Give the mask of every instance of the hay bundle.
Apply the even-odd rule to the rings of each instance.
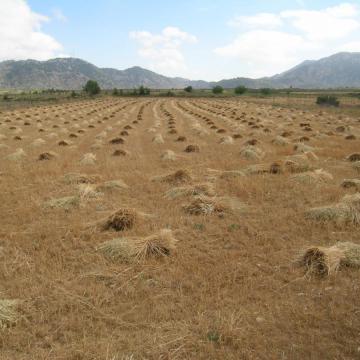
[[[220,144],[229,145],[233,144],[234,142],[234,141],[233,137],[229,136],[224,136],[226,137],[222,137],[220,140]]]
[[[203,196],[198,196],[192,201],[188,204],[183,205],[183,210],[187,213],[193,215],[204,215],[219,214],[223,214],[226,210],[224,206],[223,206],[214,198]]]
[[[181,197],[192,196],[214,196],[215,194],[213,184],[209,183],[203,183],[201,184],[190,185],[186,186],[174,187],[168,190],[165,194],[165,198],[169,199],[173,199]]]
[[[248,160],[259,160],[263,158],[265,154],[264,154],[262,150],[254,146],[246,146],[245,148],[241,149],[240,154],[242,157]]]
[[[185,149],[184,152],[191,153],[196,152],[197,154],[200,150],[199,146],[198,145],[190,144],[192,145],[188,145]]]
[[[78,196],[68,196],[66,197],[51,199],[45,202],[44,205],[45,208],[60,209],[69,210],[73,208],[79,207],[80,203],[80,197]]]
[[[71,145],[71,142],[65,140],[61,140],[58,142],[58,146],[67,146]]]
[[[95,189],[93,185],[89,184],[79,184],[78,186],[78,190],[79,196],[81,200],[86,200],[98,198],[103,195],[102,193],[97,191],[97,189]]]
[[[117,180],[113,180],[107,181],[97,186],[96,189],[97,191],[104,192],[117,190],[128,189],[129,187],[123,180],[119,179]]]
[[[108,218],[101,222],[101,228],[103,231],[108,230],[122,231],[132,229],[139,218],[139,214],[136,210],[128,208],[121,208],[109,216]]]
[[[96,161],[96,155],[92,153],[86,153],[80,161],[80,165],[95,165]]]
[[[39,161],[50,160],[55,159],[58,155],[55,153],[50,151],[48,152],[44,152],[39,155],[38,159]]]
[[[180,136],[175,140],[178,142],[182,142],[186,141],[186,137],[184,136]]]
[[[15,323],[19,317],[18,313],[17,313],[16,309],[19,304],[19,300],[1,299],[0,302],[0,327],[3,328],[10,325]]]
[[[294,145],[294,149],[296,152],[305,153],[311,152],[315,149],[314,148],[310,146],[305,144],[302,142],[301,142]]]
[[[341,187],[346,188],[354,188],[358,190],[360,189],[360,179],[344,179],[341,184]]]
[[[5,144],[0,144],[0,150],[4,150],[9,148],[9,146]]]
[[[63,176],[62,179],[66,184],[94,184],[102,180],[100,175],[90,175],[78,173],[68,173]]]
[[[352,267],[360,267],[360,245],[349,242],[340,242],[335,245],[330,247],[311,247],[306,250],[305,251],[298,260],[298,264],[307,268],[307,272],[311,274],[324,275],[329,275],[345,266]]]
[[[279,135],[275,137],[272,141],[272,142],[274,145],[283,146],[287,145],[291,142],[289,140],[282,136]]]
[[[126,156],[127,154],[127,152],[126,151],[121,149],[118,149],[114,151],[112,155],[113,156],[117,156],[115,157],[122,156]]]
[[[108,142],[111,144],[123,144],[125,142],[123,138],[119,137],[117,137],[112,139]]]
[[[163,144],[164,142],[164,140],[161,134],[157,134],[153,137],[152,142],[153,142],[157,144]]]
[[[18,148],[14,153],[10,154],[6,157],[9,160],[14,161],[18,161],[24,158],[26,155],[25,151],[22,148]]]
[[[327,206],[319,207],[312,208],[305,212],[305,217],[308,219],[323,222],[332,221],[339,224],[349,224],[360,225],[360,195],[358,192],[357,194],[345,196],[339,203]]]
[[[360,172],[360,161],[356,161],[352,166],[354,170],[356,170],[359,174]]]
[[[46,143],[46,141],[40,138],[39,138],[35,140],[30,144],[34,147],[37,147],[42,145]]]
[[[162,160],[171,161],[175,161],[177,158],[177,156],[174,151],[170,150],[166,150],[162,155],[161,153],[161,158]]]
[[[360,161],[360,153],[352,153],[354,154],[350,154],[347,158],[348,161],[353,162]]]
[[[170,174],[157,176],[152,178],[152,181],[161,182],[165,182],[167,183],[176,185],[177,184],[185,184],[191,181],[192,177],[188,170],[180,169]]]
[[[324,183],[329,182],[333,180],[333,175],[328,172],[327,172],[322,169],[317,169],[313,171],[309,171],[301,173],[294,175],[291,176],[291,180],[294,180],[301,183],[313,184],[318,183]]]
[[[172,231],[169,229],[161,229],[158,233],[145,237],[127,237],[114,239],[106,242],[100,245],[97,250],[101,252],[107,257],[113,260],[118,261],[130,262],[137,261],[143,261],[149,258],[159,258],[170,255],[175,250],[177,241],[174,237]]]

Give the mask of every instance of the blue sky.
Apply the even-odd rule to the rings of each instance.
[[[306,59],[316,59],[341,51],[360,51],[360,9],[356,2],[327,1],[323,0],[317,1],[304,0],[292,1],[279,0],[275,1],[255,0],[251,1],[219,0],[183,0],[178,2],[159,0],[148,1],[112,0],[46,0],[0,0],[0,60],[32,58],[42,60],[58,56],[78,57],[102,67],[112,67],[122,69],[137,65],[171,76],[180,76],[195,79],[215,80],[239,76],[257,77],[271,75],[286,70]]]

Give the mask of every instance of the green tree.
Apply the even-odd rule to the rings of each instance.
[[[112,92],[112,95],[115,96],[119,96],[120,94],[119,95],[119,90],[116,88],[114,88]]]
[[[94,95],[99,94],[101,90],[100,87],[96,81],[92,80],[88,80],[85,86],[84,87],[84,91],[90,95]]]
[[[212,92],[215,94],[222,94],[224,90],[223,87],[222,87],[218,85],[214,87],[213,86]]]
[[[193,91],[193,87],[192,86],[188,86],[184,88],[184,91],[190,93]]]
[[[269,88],[264,88],[260,89],[261,94],[264,95],[270,95],[271,93],[271,89]]]
[[[237,86],[234,90],[235,94],[240,95],[244,94],[247,90],[248,89],[244,86],[241,85]]]

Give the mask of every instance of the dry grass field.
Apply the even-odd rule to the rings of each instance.
[[[0,277],[0,360],[55,359],[59,360],[220,359],[359,359],[360,355],[359,251],[360,199],[360,119],[319,109],[301,110],[234,99],[166,99],[110,98],[0,111]],[[344,251],[339,242],[350,243],[351,251]]]

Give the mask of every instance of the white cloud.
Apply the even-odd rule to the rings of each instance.
[[[0,13],[0,60],[15,59],[26,59],[30,58],[40,60],[48,59],[56,56],[62,49],[62,45],[53,38],[41,31],[41,25],[45,22],[50,21],[47,17],[33,12],[24,0],[1,0]]]
[[[51,12],[52,12],[52,14],[53,18],[57,20],[62,22],[66,22],[67,21],[67,17],[64,14],[60,8],[53,8]]]
[[[241,61],[242,75],[254,77],[273,75],[296,65],[306,59],[314,59],[330,55],[339,51],[359,51],[360,23],[359,9],[356,5],[348,3],[342,3],[338,5],[320,10],[289,10],[278,13],[261,13],[250,16],[235,17],[230,23],[231,27],[236,25],[243,29],[232,42],[214,49],[215,53],[222,57]]]
[[[235,27],[241,27],[241,26],[258,28],[259,27],[266,28],[264,27],[270,28],[274,28],[282,25],[281,17],[275,14],[267,13],[260,13],[253,16],[237,16],[233,19],[229,21],[228,25]]]
[[[140,46],[138,53],[142,58],[150,61],[149,66],[151,69],[170,75],[176,75],[178,72],[186,69],[185,59],[181,48],[185,43],[193,44],[197,42],[197,38],[195,36],[183,31],[176,27],[165,27],[160,34],[154,34],[147,31],[134,31],[130,32],[130,38],[135,40]]]

